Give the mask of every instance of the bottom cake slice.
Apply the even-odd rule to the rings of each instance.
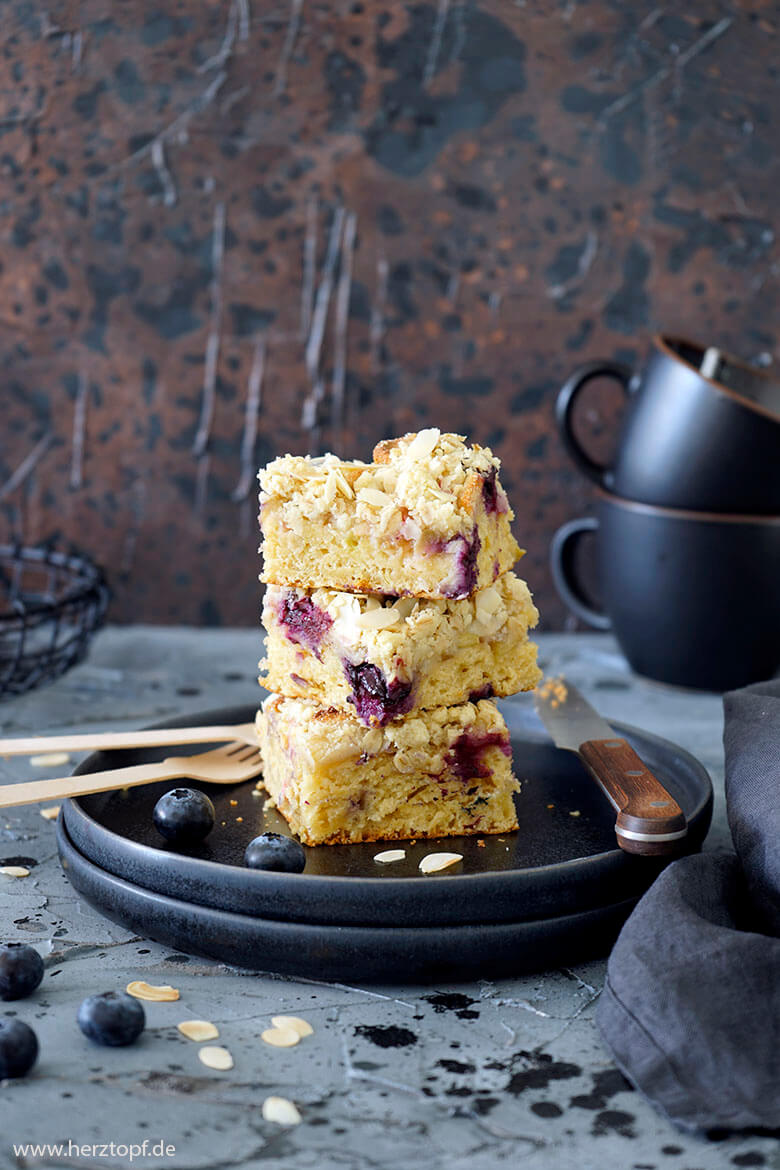
[[[257,724],[264,764],[263,786],[295,834],[308,845],[508,832],[518,828],[513,795],[520,788],[511,771],[511,750],[508,729],[496,706],[488,701],[428,709],[382,728],[366,728],[345,712],[319,706],[310,701],[271,695],[258,713]]]

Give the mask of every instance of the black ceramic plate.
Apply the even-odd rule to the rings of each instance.
[[[406,982],[524,973],[587,960],[607,953],[634,904],[634,899],[576,914],[516,923],[389,927],[289,922],[214,909],[169,897],[125,881],[94,865],[73,846],[61,817],[56,827],[62,866],[75,889],[101,912],[132,931],[181,951],[202,955],[250,969],[319,980]]]
[[[249,870],[242,864],[245,845],[262,830],[287,832],[283,819],[275,812],[263,813],[263,800],[253,795],[255,781],[229,788],[202,786],[216,803],[217,824],[202,848],[187,855],[167,847],[152,825],[152,806],[170,783],[81,797],[62,806],[67,830],[79,852],[102,869],[150,891],[233,913],[309,923],[404,926],[531,921],[616,904],[644,892],[663,863],[624,854],[616,845],[612,809],[574,755],[554,748],[528,702],[522,699],[499,704],[511,729],[515,772],[524,787],[516,802],[521,831],[507,835],[390,843],[406,848],[407,860],[384,867],[372,860],[385,844],[307,847],[306,871],[300,876]],[[662,738],[616,723],[615,732],[626,736],[680,803],[691,824],[686,848],[697,849],[708,830],[713,794],[707,772],[693,757]],[[86,772],[162,758],[166,750],[118,752],[91,756],[77,771]],[[443,849],[464,854],[456,869],[425,877],[419,873],[418,862],[425,854]],[[207,712],[187,719],[190,724],[251,722],[254,710],[244,707]]]

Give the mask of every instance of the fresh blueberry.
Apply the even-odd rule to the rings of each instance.
[[[32,947],[24,943],[13,942],[0,945],[0,1000],[14,1000],[23,998],[31,994],[41,982],[44,974],[44,963],[38,952]]]
[[[82,1002],[77,1015],[77,1022],[83,1033],[98,1044],[115,1047],[131,1045],[143,1031],[145,1024],[145,1012],[140,1002],[125,992],[111,991],[90,996]]]
[[[253,839],[246,848],[244,859],[247,866],[257,869],[293,873],[301,873],[304,869],[306,860],[304,851],[300,843],[293,839],[276,833],[265,833]]]
[[[213,828],[215,821],[215,810],[212,802],[207,795],[199,791],[186,788],[176,788],[163,795],[156,804],[153,813],[154,824],[160,834],[171,842],[187,845],[195,844],[203,840]]]
[[[17,1019],[0,1020],[0,1079],[25,1076],[34,1065],[38,1055],[39,1047],[36,1035],[27,1024]]]

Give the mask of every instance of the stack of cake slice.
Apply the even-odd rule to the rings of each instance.
[[[466,446],[462,438],[433,429],[378,444],[371,464],[285,455],[260,471],[265,593],[262,619],[267,632],[266,675],[260,680],[272,693],[257,716],[264,763],[263,785],[293,831],[308,845],[503,832],[517,828],[509,735],[502,716],[490,698],[533,688],[540,676],[528,631],[539,618],[526,585],[510,571],[520,552],[509,527],[513,516],[497,476],[499,464],[488,449]]]

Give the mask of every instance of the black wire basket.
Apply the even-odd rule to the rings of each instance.
[[[85,657],[91,636],[103,624],[110,594],[102,571],[82,554],[67,554],[45,547],[6,546],[0,546],[0,699],[20,694],[60,676]]]

